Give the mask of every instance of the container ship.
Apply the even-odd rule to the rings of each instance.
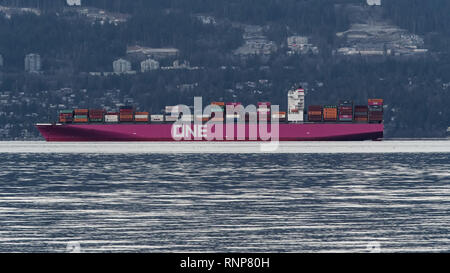
[[[133,107],[127,106],[120,107],[119,112],[109,112],[99,109],[86,109],[60,110],[59,119],[56,123],[36,124],[37,128],[46,141],[78,142],[83,141],[168,141],[264,141],[348,141],[379,140],[383,138],[383,99],[369,99],[367,105],[356,105],[350,100],[339,101],[337,105],[311,105],[305,107],[305,93],[303,88],[296,88],[288,92],[288,111],[274,111],[269,102],[259,102],[255,107],[256,111],[240,113],[228,110],[241,106],[241,103],[212,102],[210,106],[211,114],[192,115],[183,113],[179,106],[167,106],[163,109],[162,114],[151,114],[147,112],[137,112]]]

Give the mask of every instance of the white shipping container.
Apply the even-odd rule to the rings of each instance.
[[[164,120],[164,116],[162,115],[151,115],[151,121],[154,122],[163,122]]]
[[[165,112],[168,113],[178,113],[179,111],[179,107],[177,106],[166,106],[165,108]]]
[[[181,117],[181,121],[193,121],[194,117],[193,115],[184,115]]]
[[[119,120],[119,116],[117,115],[106,115],[104,116],[105,118],[105,122],[118,122]]]
[[[196,115],[196,120],[198,121],[202,121],[204,119],[209,119],[210,117],[210,115]]]
[[[148,118],[148,115],[135,115],[135,119],[144,119]]]
[[[228,119],[236,119],[240,118],[240,115],[237,113],[233,114],[227,114],[226,117]]]
[[[169,122],[174,122],[178,120],[178,117],[175,116],[175,117],[168,115],[166,115],[165,120]]]
[[[284,114],[273,114],[272,117],[273,119],[278,118],[278,119],[282,119],[286,118],[286,115]]]
[[[264,107],[260,107],[256,110],[259,112],[270,112],[270,108]]]

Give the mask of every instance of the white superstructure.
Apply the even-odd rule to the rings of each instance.
[[[303,88],[296,88],[298,89],[290,90],[288,93],[288,121],[291,122],[302,122],[304,117],[303,115],[305,104],[304,97],[305,93]]]

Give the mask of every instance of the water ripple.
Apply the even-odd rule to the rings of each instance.
[[[364,252],[369,242],[378,242],[383,252],[424,251],[450,251],[450,153],[432,154],[215,154],[132,154],[2,154],[0,161],[0,252],[64,252],[68,242],[79,242],[83,252],[103,251],[108,252],[249,252]]]

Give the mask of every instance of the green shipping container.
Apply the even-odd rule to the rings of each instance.
[[[62,114],[73,114],[73,110],[60,110],[59,113]]]
[[[224,107],[214,105],[214,106],[211,107],[211,111],[218,112],[224,112]]]

